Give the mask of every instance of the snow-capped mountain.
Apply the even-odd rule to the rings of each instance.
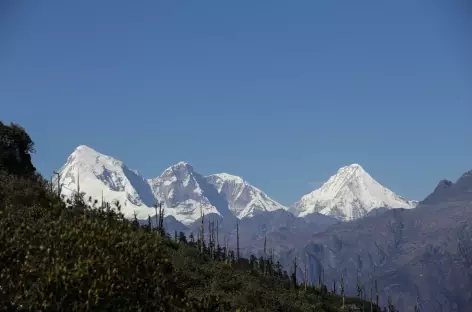
[[[378,208],[413,208],[417,206],[417,201],[409,201],[397,195],[376,181],[358,164],[354,164],[340,168],[336,174],[330,177],[328,181],[319,188],[312,192],[302,197],[290,210],[295,214],[302,217],[310,214],[314,212],[318,212],[335,217],[341,220],[349,220],[359,218],[364,216],[373,209]]]
[[[138,213],[138,216],[145,217],[153,211],[148,207],[152,207],[155,199],[150,187],[146,180],[141,177],[137,171],[131,170],[120,161],[112,157],[99,153],[93,149],[84,145],[81,145],[75,149],[73,153],[69,156],[66,163],[59,171],[61,186],[61,192],[66,198],[71,196],[80,186],[80,191],[86,193],[86,198],[91,197],[100,201],[102,198],[106,201],[112,203],[118,200],[122,207],[122,212],[127,216],[132,216],[134,212]],[[57,178],[55,178],[53,185],[57,185]]]
[[[104,155],[87,146],[83,145],[76,148],[60,171],[60,179],[63,195],[69,197],[77,191],[78,181],[80,186],[80,191],[86,193],[86,198],[91,197],[100,201],[103,195],[103,200],[112,203],[118,200],[122,207],[122,211],[126,216],[132,217],[136,211],[139,219],[144,219],[155,214],[154,204],[161,203],[166,216],[172,216],[184,224],[189,224],[200,218],[202,212],[206,215],[214,213],[223,217],[234,216],[240,218],[253,216],[257,211],[272,211],[285,208],[270,198],[264,193],[239,177],[227,174],[220,174],[210,175],[205,177],[195,171],[191,165],[185,162],[180,162],[166,169],[159,177],[146,180],[135,170],[131,170],[122,162],[110,156]]]
[[[260,212],[268,212],[287,208],[272,199],[259,189],[246,182],[240,177],[224,173],[203,176],[195,171],[191,165],[185,162],[180,162],[166,169],[159,177],[146,180],[135,170],[131,170],[122,162],[110,156],[104,155],[85,145],[76,148],[60,171],[62,194],[68,197],[77,190],[79,181],[80,190],[95,199],[109,202],[120,201],[124,215],[131,217],[136,212],[139,218],[146,218],[155,214],[154,204],[161,203],[167,216],[173,216],[182,223],[189,224],[200,218],[201,213],[241,218],[252,217]],[[409,201],[397,195],[378,183],[358,163],[342,168],[320,188],[304,196],[289,210],[298,216],[304,217],[314,213],[319,213],[345,220],[362,217],[375,208],[415,208],[417,201]]]
[[[166,209],[164,213],[173,215],[177,220],[185,224],[189,224],[200,218],[202,212],[206,215],[211,213],[215,213],[219,215],[227,215],[228,208],[226,203],[216,191],[212,185],[208,185],[203,177],[199,174],[195,172],[192,166],[185,162],[179,162],[165,170],[159,177],[148,180],[154,195],[157,200],[163,203]]]
[[[228,203],[228,207],[234,216],[241,218],[254,216],[257,212],[274,211],[280,209],[288,209],[269,197],[259,189],[246,182],[240,177],[225,173],[220,173],[207,176],[205,179],[211,184],[215,186],[219,194],[223,195],[225,199]]]

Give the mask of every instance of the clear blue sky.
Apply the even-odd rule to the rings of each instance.
[[[6,122],[14,121],[24,126],[35,141],[37,150],[34,160],[38,169],[47,176],[62,165],[77,145],[86,144],[103,153],[112,155],[149,177],[157,176],[168,166],[180,160],[188,161],[201,173],[229,172],[243,177],[284,204],[290,204],[335,172],[341,166],[356,162],[361,164],[374,178],[399,194],[412,199],[423,199],[441,178],[455,179],[472,166],[472,4],[466,0],[335,1],[331,0],[305,1],[96,1],[10,1],[0,3],[0,119]]]

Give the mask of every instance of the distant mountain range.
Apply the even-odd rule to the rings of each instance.
[[[421,306],[420,311],[437,312],[455,311],[460,312],[471,312],[472,300],[472,170],[463,174],[455,183],[443,180],[438,185],[434,191],[413,209],[373,210],[366,218],[332,225],[324,231],[314,234],[302,248],[295,247],[295,253],[300,257],[308,255],[310,266],[310,278],[315,282],[322,271],[327,280],[344,278],[347,290],[355,294],[357,275],[369,294],[376,280],[381,291],[381,304],[386,305],[389,294],[399,311],[412,311],[417,300]],[[294,249],[279,255],[286,266],[294,256]]]
[[[236,175],[221,173],[204,176],[195,171],[191,165],[185,162],[179,162],[166,169],[159,177],[148,179],[143,178],[138,171],[129,169],[124,163],[110,156],[104,155],[89,147],[82,145],[76,148],[60,171],[60,181],[63,186],[62,194],[68,198],[79,186],[80,190],[93,198],[110,202],[120,201],[125,215],[131,216],[136,212],[139,218],[146,218],[154,213],[153,205],[160,202],[165,209],[165,214],[172,216],[184,224],[191,224],[203,214],[216,214],[223,217],[232,216],[240,219],[253,216],[261,212],[269,212],[281,209],[289,211],[297,216],[304,217],[314,213],[320,213],[344,221],[363,217],[376,208],[414,208],[417,202],[404,199],[378,183],[358,164],[343,167],[318,189],[304,196],[291,207],[286,207],[271,198],[261,190]]]
[[[119,199],[126,215],[131,216],[135,210],[144,225],[149,214],[154,216],[154,203],[161,202],[165,208],[165,230],[173,235],[174,231],[197,235],[200,225],[201,212],[205,214],[205,229],[209,220],[218,220],[220,243],[236,249],[236,222],[240,230],[240,250],[243,255],[263,256],[264,241],[278,261],[289,271],[294,258],[307,262],[309,281],[316,284],[321,273],[327,284],[344,279],[348,294],[356,294],[356,281],[358,277],[368,297],[377,280],[382,305],[386,305],[387,296],[391,296],[396,307],[403,312],[412,311],[417,300],[421,311],[438,312],[468,312],[472,303],[472,171],[467,172],[454,183],[443,179],[431,194],[420,202],[410,201],[395,194],[377,182],[358,164],[343,167],[318,189],[304,196],[291,207],[282,206],[259,189],[239,177],[223,173],[204,176],[194,171],[192,166],[184,162],[180,162],[166,169],[158,178],[145,180],[136,170],[131,170],[121,162],[85,146],[79,146],[70,156],[60,172],[63,195],[70,196],[78,187],[89,196],[111,202]],[[299,265],[298,277],[302,279],[303,273]]]
[[[368,298],[377,280],[381,305],[386,306],[388,295],[401,312],[413,312],[417,300],[421,311],[436,312],[468,312],[472,303],[472,171],[468,171],[456,183],[441,181],[433,192],[414,209],[397,209],[377,208],[372,210],[363,218],[346,222],[318,213],[309,214],[303,217],[297,217],[285,210],[279,210],[260,213],[252,217],[243,218],[239,221],[241,253],[247,255],[263,256],[264,241],[280,263],[290,271],[294,257],[301,263],[307,261],[309,281],[316,284],[321,274],[328,285],[343,278],[347,294],[356,294],[356,286],[358,277]],[[205,229],[209,220],[219,218],[220,243],[226,242],[230,248],[236,249],[236,224],[235,219],[209,215],[205,220]],[[198,233],[200,219],[187,226],[169,216],[166,220],[167,232],[182,231],[187,234]],[[304,275],[301,267],[297,273],[301,282]]]
[[[234,216],[238,218],[249,217],[259,212],[277,210],[286,208],[269,197],[260,190],[239,177],[224,173],[204,176],[194,171],[193,167],[185,162],[179,162],[168,168],[158,177],[146,180],[140,175],[138,171],[129,169],[124,163],[114,158],[100,153],[89,147],[83,145],[76,148],[74,152],[69,156],[66,163],[59,171],[62,195],[69,198],[80,186],[80,191],[93,198],[113,203],[119,201],[126,216],[131,216],[136,212],[139,218],[146,218],[150,215],[155,214],[153,206],[158,203],[163,205],[166,216],[173,216],[179,221],[185,224],[189,224],[200,218],[201,214],[216,214],[223,217]]]

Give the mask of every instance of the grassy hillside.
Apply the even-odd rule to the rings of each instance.
[[[353,307],[365,305],[363,311],[381,311],[374,306],[355,298],[345,298],[345,309],[341,310],[342,297],[329,292],[325,287],[306,287],[298,285],[270,259],[237,259],[236,253],[228,251],[209,240],[206,247],[197,240],[181,236],[174,239],[162,234],[162,230],[139,226],[137,222],[124,219],[119,212],[119,204],[115,208],[76,196],[73,202],[65,203],[55,195],[50,185],[40,176],[33,172],[18,174],[19,170],[9,170],[15,163],[13,155],[0,173],[0,279],[0,311],[7,311],[270,311],[362,311]],[[2,152],[12,148],[10,146],[0,146]],[[0,139],[0,145],[11,140]]]

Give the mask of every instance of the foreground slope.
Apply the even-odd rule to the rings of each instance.
[[[271,269],[256,268],[256,262],[245,259],[228,258],[220,249],[197,249],[195,243],[188,243],[182,235],[178,241],[173,241],[152,228],[140,226],[111,211],[93,209],[79,196],[73,196],[72,204],[67,207],[61,200],[49,191],[49,185],[41,179],[32,180],[18,179],[0,172],[0,196],[2,209],[0,213],[0,261],[4,264],[1,270],[0,288],[2,292],[0,299],[1,310],[12,311],[195,311],[251,311],[336,312],[341,311],[342,300],[340,296],[329,293],[324,289],[298,287],[277,267],[271,265]],[[362,305],[368,308],[371,304],[356,298],[345,297],[345,304],[354,307]],[[381,311],[374,305],[374,311]]]
[[[416,202],[407,200],[391,191],[376,181],[358,164],[354,164],[340,168],[336,174],[330,177],[328,181],[319,188],[312,192],[302,197],[299,201],[295,203],[291,211],[299,216],[303,216],[316,212],[335,217],[341,220],[350,220],[359,218],[364,216],[373,209],[378,208],[415,208]]]

